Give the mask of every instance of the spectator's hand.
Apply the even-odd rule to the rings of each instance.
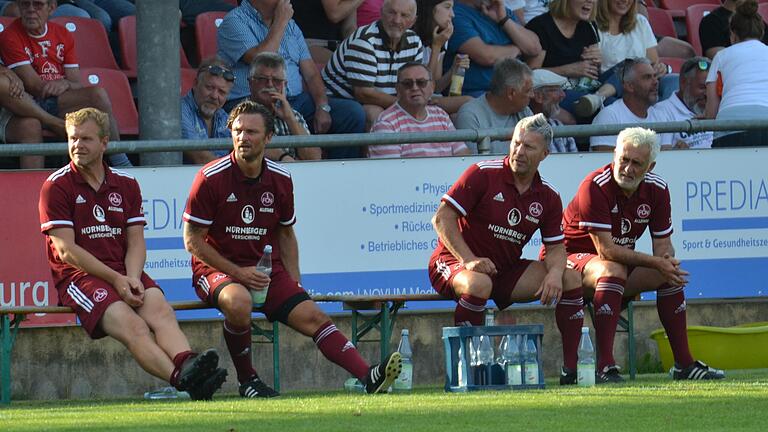
[[[579,62],[569,64],[564,66],[565,74],[569,77],[588,77],[594,79],[598,79],[598,75],[599,73],[597,65],[591,61],[584,60]]]
[[[687,283],[688,272],[680,268],[680,261],[669,254],[664,254],[657,262],[656,268],[670,285],[675,286],[685,286]]]
[[[316,108],[314,116],[313,126],[315,134],[321,134],[325,133],[329,130],[331,126],[332,120],[330,113],[318,108]]]
[[[548,272],[535,294],[535,296],[539,297],[542,305],[557,304],[562,296],[562,276],[555,276]]]
[[[498,22],[507,15],[505,6],[503,0],[489,0],[491,1],[483,2],[480,6],[481,12],[491,19],[493,22]]]
[[[653,67],[657,78],[659,78],[667,74],[669,70],[667,65],[666,64],[661,62],[653,63]]]
[[[274,13],[273,24],[282,26],[284,28],[288,23],[292,17],[294,12],[293,7],[290,0],[279,0],[278,4],[275,7]]]
[[[432,46],[439,49],[443,47],[453,34],[454,28],[452,22],[449,22],[447,27],[441,29],[439,26],[435,26],[433,33]],[[435,51],[433,48],[433,52],[438,52],[440,51]]]
[[[265,274],[256,270],[256,266],[249,266],[247,267],[240,267],[236,274],[231,276],[250,290],[263,290],[269,285],[271,278]]]
[[[486,274],[490,276],[494,276],[497,272],[495,265],[489,258],[480,257],[478,258],[472,259],[463,263],[466,269],[472,271]]]
[[[6,69],[0,70],[0,75],[3,75],[7,77],[9,81],[9,95],[13,98],[21,98],[24,93],[24,86],[21,80],[16,74],[11,71]]]
[[[278,91],[266,91],[272,103],[272,109],[275,114],[275,116],[283,120],[290,118],[289,116],[293,115],[292,109],[287,99],[283,93]]]
[[[133,307],[139,307],[143,305],[144,287],[140,280],[130,277],[124,275],[120,275],[113,284],[113,287],[124,301],[129,305]]]
[[[454,59],[451,69],[451,74],[455,73],[459,66],[463,67],[467,70],[470,66],[470,60],[468,55],[464,54],[457,54]]]
[[[59,96],[71,88],[70,82],[65,79],[60,79],[62,80],[49,81],[44,84],[42,88],[41,96],[44,98],[55,97]]]
[[[677,149],[689,149],[690,147],[688,143],[682,140],[679,140],[675,143],[674,148]]]
[[[602,54],[598,44],[594,44],[584,48],[581,56],[582,60],[586,60],[598,64],[598,65],[602,63]]]

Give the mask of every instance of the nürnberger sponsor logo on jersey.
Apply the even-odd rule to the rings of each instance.
[[[636,243],[636,238],[632,237],[615,237],[614,235],[613,240],[614,244],[627,247],[634,249],[635,241]]]
[[[244,206],[241,212],[241,218],[244,223],[249,224],[253,222],[255,217],[255,212],[253,206],[249,205],[245,205],[247,206]]]
[[[244,240],[248,241],[253,240],[260,240],[262,236],[265,236],[269,230],[267,228],[259,227],[253,227],[229,226],[225,227],[225,233],[230,234],[232,239],[239,240]]]
[[[521,219],[521,215],[520,211],[516,208],[512,208],[509,212],[507,216],[507,219],[510,226],[515,226],[520,223]]]
[[[97,221],[102,223],[106,221],[105,214],[105,213],[102,207],[97,204],[95,204],[93,208],[92,213],[94,217]]]
[[[110,238],[122,235],[122,228],[118,227],[114,228],[106,224],[99,225],[94,225],[88,226],[81,228],[81,235],[87,236],[91,239],[102,238]]]
[[[622,218],[621,221],[621,235],[626,234],[630,232],[631,230],[631,222],[626,218]]]
[[[511,228],[503,227],[493,224],[489,224],[488,229],[493,232],[493,236],[499,239],[512,242],[518,244],[522,244],[527,241],[527,236],[523,233],[517,231]]]

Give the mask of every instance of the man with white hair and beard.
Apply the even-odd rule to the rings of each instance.
[[[292,108],[286,96],[285,88],[286,76],[285,60],[275,52],[261,52],[255,56],[250,66],[248,77],[250,93],[250,99],[263,105],[274,117],[274,136],[291,135],[310,135],[309,128],[301,113]],[[304,148],[278,148],[266,149],[265,157],[274,161],[287,162],[298,160],[318,160],[322,158],[322,153],[320,147],[306,147]]]
[[[560,103],[565,97],[563,86],[567,81],[567,78],[545,69],[536,69],[532,71],[533,87],[533,96],[530,100],[529,106],[535,114],[541,113],[546,117],[549,124],[554,127],[564,125],[561,121],[556,118],[560,112]],[[549,148],[550,153],[576,152],[578,151],[574,137],[554,137],[550,143]]]
[[[667,99],[656,104],[654,108],[658,121],[683,121],[695,118],[701,118],[704,114],[706,103],[706,79],[711,62],[707,57],[692,57],[682,64],[679,76],[679,90]],[[693,149],[711,148],[713,140],[713,131],[705,131],[691,134],[684,132],[675,132],[672,136],[672,142],[675,148],[682,149],[695,148]]]
[[[725,373],[693,359],[688,345],[684,288],[689,274],[680,267],[671,239],[672,227],[670,195],[667,184],[661,177],[651,172],[660,149],[656,132],[635,126],[621,131],[616,141],[613,162],[590,173],[580,185],[576,194],[563,214],[565,244],[568,255],[568,267],[581,272],[585,298],[593,297],[598,358],[596,380],[600,383],[615,383],[624,381],[613,357],[613,342],[623,299],[631,299],[641,292],[655,291],[658,315],[667,335],[675,361],[671,376],[676,380],[722,379]],[[652,244],[652,255],[634,250],[636,242],[648,227],[650,231]]]

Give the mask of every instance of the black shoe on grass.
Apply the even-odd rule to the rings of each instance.
[[[399,375],[402,369],[402,359],[399,352],[392,352],[387,358],[385,362],[378,365],[371,366],[365,380],[365,389],[368,394],[383,393],[387,391],[394,381]]]

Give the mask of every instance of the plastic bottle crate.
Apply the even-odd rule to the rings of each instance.
[[[504,390],[541,389],[545,387],[543,378],[542,351],[543,325],[539,324],[532,325],[494,326],[478,326],[444,327],[442,337],[444,345],[446,363],[446,373],[445,390],[449,392],[463,392],[481,390]],[[477,384],[474,375],[470,371],[470,363],[469,342],[470,338],[478,336],[485,335],[498,340],[507,335],[516,335],[525,336],[534,340],[537,348],[538,378],[538,384],[507,385],[504,378],[498,376],[489,384]],[[460,346],[464,356],[463,367],[463,374],[466,378],[466,386],[459,383],[458,363]],[[498,350],[498,342],[494,342],[494,351]],[[522,375],[524,378],[526,370],[523,363]]]

